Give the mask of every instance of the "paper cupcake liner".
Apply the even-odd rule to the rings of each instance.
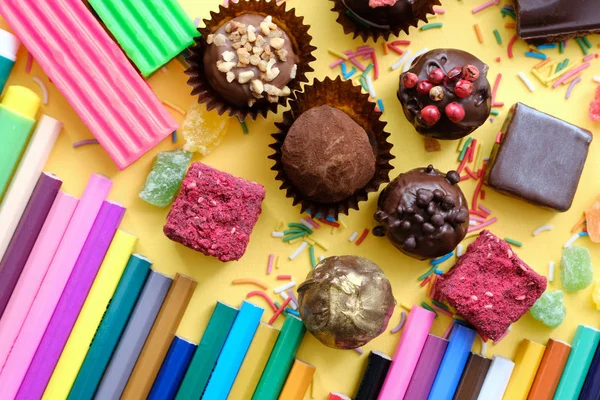
[[[242,120],[249,116],[255,121],[258,115],[265,117],[269,111],[276,112],[279,105],[286,107],[288,99],[297,91],[301,89],[301,83],[308,82],[306,74],[315,70],[309,64],[317,59],[311,54],[317,48],[310,44],[313,37],[308,33],[310,26],[303,24],[303,17],[295,16],[295,9],[285,11],[285,2],[278,6],[275,0],[241,0],[237,3],[230,2],[228,7],[220,5],[218,12],[210,12],[211,18],[203,20],[205,27],[197,30],[202,34],[194,39],[195,44],[189,48],[189,55],[186,59],[190,66],[185,72],[190,77],[188,83],[193,89],[191,94],[198,97],[198,103],[205,104],[209,111],[215,109],[221,115],[227,112],[231,116],[237,116]],[[267,16],[272,16],[274,22],[281,30],[285,31],[292,42],[293,49],[298,58],[296,77],[287,85],[293,94],[289,96],[280,98],[278,103],[258,102],[251,107],[246,106],[240,107],[227,103],[211,85],[206,78],[204,72],[203,56],[207,45],[205,38],[229,21],[241,15],[250,13]]]
[[[391,35],[398,36],[401,30],[408,34],[411,26],[417,28],[419,20],[428,23],[427,14],[434,14],[433,7],[441,4],[439,0],[415,0],[424,3],[415,10],[415,18],[410,21],[399,21],[395,24],[385,28],[369,25],[359,17],[352,13],[346,5],[344,0],[330,0],[335,4],[331,10],[338,13],[337,21],[343,28],[345,34],[353,34],[353,38],[361,37],[365,43],[370,37],[376,42],[381,36],[387,41]]]
[[[320,214],[323,218],[330,217],[337,219],[339,214],[347,214],[350,209],[358,210],[358,203],[368,199],[368,193],[376,192],[382,184],[390,181],[389,173],[393,168],[389,162],[395,157],[390,153],[392,146],[388,141],[390,134],[384,130],[387,123],[380,120],[381,112],[375,111],[375,103],[369,102],[369,94],[363,94],[360,87],[354,85],[349,81],[343,81],[338,77],[334,80],[327,78],[323,81],[315,80],[312,85],[304,87],[304,91],[296,94],[296,98],[290,101],[290,109],[283,114],[283,121],[275,124],[279,131],[271,136],[277,141],[269,146],[276,152],[267,158],[274,160],[276,164],[270,169],[277,172],[276,179],[282,182],[279,189],[286,190],[286,197],[293,199],[293,205],[301,204],[301,213],[309,210],[312,215]],[[335,203],[322,203],[308,199],[298,190],[294,186],[285,173],[282,162],[282,146],[291,126],[300,115],[308,110],[323,105],[328,105],[344,112],[365,129],[376,156],[376,164],[375,173],[367,185],[356,192],[351,197]]]

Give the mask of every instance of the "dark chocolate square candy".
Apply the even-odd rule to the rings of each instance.
[[[495,145],[487,170],[486,180],[489,186],[505,194],[516,197],[537,205],[559,211],[566,211],[570,208],[577,188],[592,139],[591,132],[539,111],[521,103],[517,103],[512,107],[508,117],[503,126],[501,143]]]
[[[553,43],[571,38],[578,37],[600,32],[600,8],[597,0],[520,0],[515,3],[517,18],[517,33],[519,37],[533,43]]]

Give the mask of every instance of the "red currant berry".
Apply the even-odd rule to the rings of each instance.
[[[445,75],[444,71],[440,68],[436,68],[431,71],[428,76],[430,82],[431,82],[436,85],[441,83],[444,81]]]
[[[426,80],[422,80],[424,81],[419,81],[417,85],[417,92],[421,94],[428,94],[431,89],[433,86],[434,85],[430,82]]]
[[[455,102],[448,104],[445,109],[446,116],[454,123],[458,123],[462,121],[464,119],[465,115],[465,111],[463,107],[459,104]]]
[[[439,110],[436,106],[431,105],[424,107],[421,111],[421,116],[424,121],[427,125],[432,126],[436,124],[440,119],[441,118],[441,114]]]
[[[472,83],[466,80],[460,80],[456,85],[454,89],[454,91],[457,97],[461,98],[465,98],[471,95],[472,91],[473,91],[473,87]]]
[[[402,75],[402,81],[403,85],[407,88],[410,89],[416,86],[418,82],[418,77],[415,73],[408,72]]]

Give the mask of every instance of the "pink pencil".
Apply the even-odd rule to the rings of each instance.
[[[395,399],[403,399],[406,393],[407,389],[433,323],[435,314],[418,306],[413,306],[408,316],[406,323],[404,327],[389,370],[381,391],[378,398],[380,400]]]
[[[0,13],[52,81],[65,97],[120,169],[124,169],[178,128],[177,124],[133,67],[119,47],[109,36],[81,0],[2,0],[0,4]]]
[[[112,183],[108,178],[94,174],[90,179],[50,265],[40,288],[5,364],[0,374],[0,399],[13,399],[16,395],[28,369],[32,359],[43,336],[54,311],[103,202],[109,193]]]
[[[50,264],[58,247],[79,200],[60,191],[59,192],[46,219],[29,257],[0,322],[0,370],[1,370],[25,320]]]

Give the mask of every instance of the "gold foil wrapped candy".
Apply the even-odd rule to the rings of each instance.
[[[356,256],[341,256],[325,258],[309,273],[306,280],[298,288],[300,311],[301,317],[307,328],[317,339],[327,346],[339,349],[351,349],[361,347],[385,331],[396,304],[389,281],[379,267],[369,260]]]

